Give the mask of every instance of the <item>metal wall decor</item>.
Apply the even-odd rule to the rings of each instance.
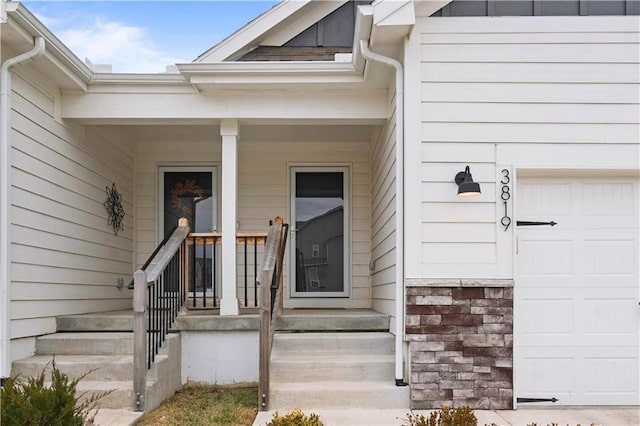
[[[104,204],[108,214],[108,223],[113,229],[114,233],[117,237],[118,231],[124,230],[123,221],[125,214],[122,204],[122,195],[118,191],[114,182],[111,187],[112,188],[106,187],[107,198]]]

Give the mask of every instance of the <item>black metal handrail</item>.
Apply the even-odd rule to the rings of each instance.
[[[187,238],[187,267],[188,299],[187,306],[191,309],[209,309],[218,307],[221,294],[221,251],[218,246],[222,244],[222,233],[191,233]],[[242,307],[258,307],[257,273],[258,269],[258,256],[265,243],[267,234],[263,232],[250,233],[244,232],[235,235],[239,271],[243,272],[238,278],[237,286],[242,295]]]
[[[135,272],[134,277],[134,296],[133,300],[134,322],[134,405],[136,411],[144,411],[145,407],[146,378],[147,370],[150,369],[171,327],[184,303],[185,298],[184,294],[186,247],[185,241],[189,232],[189,225],[187,219],[181,218],[176,229],[172,233],[170,237],[147,263],[146,267]]]
[[[176,230],[177,226],[172,229],[158,245],[142,266],[140,269],[146,270],[157,254],[164,246],[170,238],[175,230]],[[134,278],[132,278],[127,287],[130,291],[134,289]]]

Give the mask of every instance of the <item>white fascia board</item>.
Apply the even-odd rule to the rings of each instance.
[[[268,35],[260,41],[260,45],[269,46],[281,46],[314,24],[344,5],[349,0],[329,0],[327,1],[312,1],[307,7],[302,16],[293,16],[281,25],[280,28],[274,29],[273,34]]]
[[[409,0],[395,1],[378,0],[372,4],[373,12],[373,26],[369,43],[370,48],[379,45],[389,45],[397,43],[404,39],[410,33],[411,29],[416,22],[415,11],[413,1]]]
[[[72,81],[77,84],[79,89],[86,90],[86,84],[91,81],[93,74],[89,67],[85,64],[69,49],[43,24],[24,6],[20,3],[16,2],[8,2],[6,6],[7,10],[8,23],[18,30],[27,34],[31,39],[39,35],[45,39],[46,44],[47,58],[57,58],[56,66],[60,67],[62,72],[69,76],[73,76]]]
[[[226,60],[245,48],[285,19],[294,13],[306,6],[311,0],[296,0],[294,1],[283,1],[273,7],[226,38],[221,42],[208,50],[196,58],[194,62],[198,63],[207,62],[221,62]]]
[[[451,0],[421,0],[414,2],[415,8],[415,15],[418,17],[430,17],[434,13],[441,9],[453,1]]]
[[[362,81],[362,77],[354,68],[352,62],[300,61],[289,61],[285,62],[234,62],[177,64],[179,71],[194,85],[209,84],[231,84],[235,83],[250,84],[289,83],[295,84],[308,83],[324,83],[331,82],[335,83],[346,82],[350,83]]]
[[[415,12],[413,2],[412,0],[392,1],[382,1],[378,0],[372,4],[374,15],[374,25],[378,26],[395,25],[411,25],[415,23]]]
[[[364,74],[364,69],[366,61],[362,55],[360,48],[360,40],[369,40],[371,34],[373,23],[373,8],[369,5],[362,5],[357,8],[354,35],[354,43],[352,49],[353,55],[352,62],[355,70]]]
[[[92,84],[111,84],[132,85],[149,86],[153,85],[174,86],[182,86],[189,84],[182,74],[144,74],[122,73],[113,74],[109,73],[97,73],[93,75]]]

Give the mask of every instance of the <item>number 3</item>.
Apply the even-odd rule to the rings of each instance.
[[[503,184],[504,185],[508,184],[510,183],[509,170],[503,168],[502,173],[504,173],[504,179],[499,182]]]

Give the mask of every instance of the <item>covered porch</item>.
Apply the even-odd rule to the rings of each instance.
[[[170,233],[179,216],[187,217],[191,225],[190,247],[191,273],[188,308],[213,309],[223,315],[238,315],[241,309],[257,307],[255,279],[270,218],[281,216],[290,226],[285,272],[285,308],[371,308],[371,213],[372,145],[382,126],[378,124],[321,124],[241,125],[238,121],[224,120],[218,125],[162,125],[126,126],[125,130],[134,135],[136,147],[134,205],[135,217],[134,240],[135,269],[142,266],[159,242]]]

